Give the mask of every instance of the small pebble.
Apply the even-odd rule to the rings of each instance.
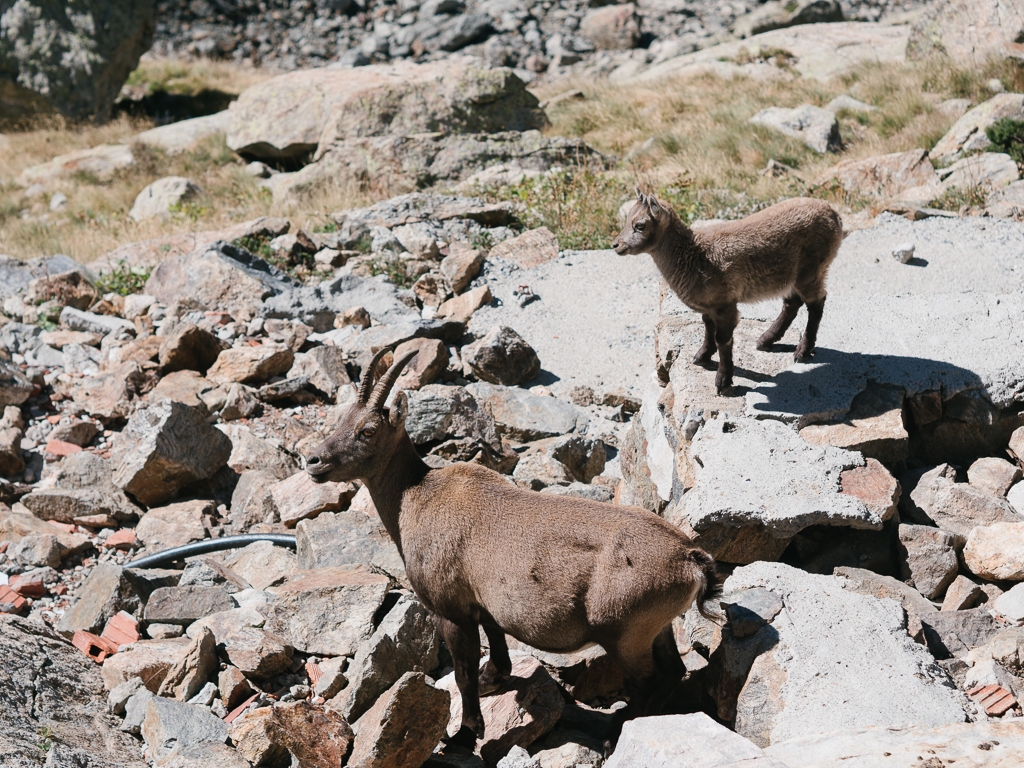
[[[892,251],[892,255],[895,260],[902,264],[908,263],[914,255],[915,247],[914,243],[904,243],[899,245]]]

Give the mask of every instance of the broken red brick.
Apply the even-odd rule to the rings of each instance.
[[[19,613],[27,604],[26,600],[15,592],[7,585],[4,584],[0,586],[0,613]]]
[[[107,622],[101,636],[110,641],[117,647],[130,643],[138,641],[140,637],[136,620],[131,615],[124,611],[120,611]]]
[[[248,706],[258,698],[259,694],[258,693],[251,696],[225,716],[224,721],[227,723],[231,723],[241,715]]]
[[[75,632],[72,640],[72,644],[86,655],[97,663],[102,663],[107,657],[117,653],[118,647],[109,640],[91,633],[81,630]]]
[[[306,662],[305,668],[311,682],[311,686],[313,689],[323,676],[323,672],[319,666],[319,665],[313,662]]]
[[[35,575],[17,575],[10,577],[9,584],[10,589],[22,596],[35,598],[44,596],[47,590],[41,576]]]
[[[66,584],[59,583],[51,590],[54,595],[61,596],[68,592],[68,588]]]
[[[987,714],[993,716],[1001,715],[1017,704],[1017,701],[1013,695],[1000,686],[995,684],[986,686],[979,686],[967,692],[968,697],[983,707]]]
[[[5,542],[0,542],[0,554],[5,553],[10,543],[9,541],[3,541]]]
[[[115,548],[121,550],[126,550],[138,547],[140,545],[138,540],[135,535],[134,529],[126,528],[117,531],[108,537],[101,545]]]
[[[45,451],[55,456],[67,456],[83,451],[82,447],[71,443],[54,439],[47,441]]]
[[[61,414],[52,414],[48,416],[47,415],[46,419],[49,423],[55,425],[59,422],[62,417]]]

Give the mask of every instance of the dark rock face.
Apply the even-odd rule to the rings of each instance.
[[[38,768],[45,760],[47,765],[72,765],[84,768],[143,768],[145,764],[136,742],[129,736],[120,732],[115,721],[106,715],[100,668],[40,622],[3,615],[0,619],[0,713],[0,765],[12,768]],[[40,743],[50,744],[44,751]]]
[[[4,3],[0,24],[0,114],[14,117],[55,111],[73,119],[92,117],[106,119],[122,85],[137,65],[140,57],[150,46],[155,28],[154,0],[86,0],[74,4],[46,2],[39,0],[21,0],[15,3]]]

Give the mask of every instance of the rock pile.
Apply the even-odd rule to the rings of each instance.
[[[300,765],[340,764],[421,766],[433,753],[454,710],[449,658],[430,617],[409,591],[401,561],[363,488],[348,483],[316,485],[299,468],[301,457],[324,438],[355,397],[355,383],[378,348],[417,349],[420,358],[400,383],[410,394],[409,432],[432,466],[471,460],[496,469],[526,488],[611,500],[619,481],[606,461],[625,425],[609,427],[599,394],[574,404],[533,386],[544,362],[513,328],[498,325],[474,339],[465,323],[489,295],[483,267],[517,271],[515,263],[473,247],[474,234],[496,241],[511,237],[509,209],[476,199],[415,193],[362,209],[336,213],[336,230],[277,235],[271,248],[312,248],[321,280],[304,283],[236,244],[218,241],[161,262],[140,294],[98,296],[91,271],[59,261],[8,263],[0,365],[6,378],[0,452],[5,479],[0,484],[0,601],[12,632],[2,632],[5,658],[27,632],[45,657],[60,652],[107,688],[110,738],[82,742],[79,749],[103,764],[134,765],[141,761],[130,733],[142,739],[142,754],[155,765],[272,765],[293,756]],[[609,713],[581,709],[566,727],[559,683],[581,686],[578,658],[541,661],[524,653],[517,662],[523,683],[487,702],[494,717],[483,757],[492,764],[513,748],[541,744],[541,752],[598,754]],[[132,558],[240,533],[294,534],[295,552],[266,540],[217,554],[189,557],[174,567],[134,568]],[[44,712],[28,712],[10,724],[25,744],[43,727],[55,743],[74,744],[74,732]],[[372,273],[382,261],[405,269],[406,290]],[[622,688],[615,677],[590,683],[588,700],[608,697]],[[30,299],[37,294],[58,305],[44,314]],[[39,317],[60,317],[57,331],[41,331]],[[528,715],[512,716],[523,696],[533,701]],[[42,290],[39,281],[78,287],[75,291]],[[457,311],[438,318],[450,302],[462,303]]]
[[[574,0],[534,3],[500,3],[481,1],[434,0],[430,2],[353,2],[349,0],[320,0],[217,3],[213,0],[157,0],[156,52],[162,55],[188,55],[249,60],[287,70],[333,62],[355,65],[406,58],[434,61],[458,50],[480,56],[493,66],[511,66],[534,72],[571,65],[605,51],[637,49],[650,59],[700,49],[730,33],[743,37],[779,27],[851,19],[874,21],[919,5],[888,0],[821,0],[771,4],[771,10],[748,0],[733,3],[649,1],[617,5]]]

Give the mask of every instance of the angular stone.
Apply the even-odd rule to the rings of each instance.
[[[520,388],[499,386],[478,382],[469,385],[466,389],[485,410],[491,415],[498,426],[499,433],[518,441],[526,442],[583,430],[588,420],[586,414],[568,403],[552,397],[536,395]]]
[[[75,309],[66,305],[61,311],[60,318],[61,325],[73,331],[81,331],[103,335],[114,334],[115,338],[124,335],[134,337],[136,333],[135,324],[115,316],[98,314]]]
[[[502,258],[512,262],[523,269],[533,268],[557,258],[559,250],[558,239],[547,227],[540,227],[504,241],[493,247],[489,254],[489,258]]]
[[[146,765],[134,740],[120,732],[105,710],[100,667],[58,636],[40,620],[4,615],[0,617],[0,683],[4,704],[0,711],[0,762],[11,768],[51,766],[142,768]]]
[[[171,333],[162,339],[159,352],[159,362],[164,374],[185,369],[206,373],[216,361],[219,355],[228,345],[210,332],[190,323],[181,323],[174,328]]]
[[[258,437],[252,433],[249,427],[244,425],[219,425],[218,429],[229,437],[231,444],[231,451],[227,464],[234,472],[243,473],[252,470],[258,470],[272,474],[276,480],[282,480],[291,476],[299,469],[297,460],[277,443]]]
[[[689,451],[694,463],[694,486],[666,516],[716,557],[730,562],[748,563],[759,559],[777,559],[789,538],[810,525],[840,525],[878,531],[895,508],[883,509],[840,490],[843,472],[860,466],[863,461],[858,454],[827,446],[812,446],[785,425],[774,421],[745,418],[732,420],[721,416],[704,424],[693,438]]]
[[[444,302],[448,294],[448,290],[441,276],[433,272],[424,272],[416,281],[412,287],[413,292],[423,306],[437,308]]]
[[[297,561],[300,569],[307,570],[319,568],[361,565],[386,574],[403,583],[407,581],[403,562],[394,544],[375,514],[372,518],[359,511],[351,509],[336,513],[324,513],[314,519],[300,521],[296,528]]]
[[[353,741],[352,727],[338,714],[313,707],[304,700],[275,706],[269,714],[266,730],[269,741],[284,748],[293,755],[299,768],[335,768],[341,765]]]
[[[945,725],[893,724],[837,730],[791,739],[765,749],[766,754],[788,766],[832,766],[841,765],[845,768],[872,768],[883,765],[901,768],[932,765],[939,766],[987,765],[991,766],[1012,765],[1024,747],[1024,721],[1003,719]]]
[[[917,588],[927,599],[938,599],[957,575],[956,539],[952,534],[933,527],[901,524],[899,528],[900,549],[903,560],[901,564],[902,576]]]
[[[315,571],[299,571],[280,587],[275,588],[278,598],[266,607],[266,629],[303,653],[333,656],[354,655],[360,644],[370,637],[373,630],[372,619],[382,604],[392,581],[388,577],[373,573],[361,566],[319,568]]]
[[[1018,584],[1000,595],[993,601],[992,606],[995,611],[1001,616],[1011,621],[1019,622],[1024,620],[1024,585]]]
[[[20,370],[7,361],[0,359],[0,406],[20,405],[28,399],[33,390],[33,385]]]
[[[182,751],[208,742],[226,744],[229,736],[229,726],[205,708],[157,696],[147,701],[146,714],[141,731],[155,766],[161,766],[170,758]]]
[[[311,671],[310,678],[313,683],[313,694],[329,700],[337,695],[348,683],[347,677],[343,674],[349,660],[344,657],[334,657],[320,662],[317,666],[320,676],[317,680]],[[307,662],[307,671],[310,668]]]
[[[134,678],[140,678],[148,690],[154,693],[159,689],[168,671],[184,654],[190,643],[188,638],[171,638],[169,639],[140,640],[104,660],[102,674],[104,685],[109,691]]]
[[[99,563],[91,571],[80,589],[77,601],[65,612],[57,626],[57,632],[69,639],[79,630],[99,634],[108,620],[122,610],[136,616],[141,609],[143,600],[139,588],[130,572],[112,563]]]
[[[116,365],[97,374],[82,379],[72,391],[72,398],[85,413],[105,421],[127,418],[132,412],[135,400],[150,389],[155,383],[152,376],[144,371],[138,363],[130,361]]]
[[[564,464],[543,451],[531,449],[521,454],[513,472],[513,477],[519,486],[530,490],[539,491],[549,486],[566,485],[574,481],[573,475]]]
[[[314,518],[324,512],[336,511],[344,507],[355,494],[356,488],[350,483],[315,483],[306,472],[299,472],[279,482],[270,488],[271,497],[279,513],[281,522],[288,528],[294,528],[299,521],[309,518]]]
[[[192,623],[185,629],[185,635],[193,639],[199,636],[206,628],[213,633],[219,644],[223,644],[225,639],[242,630],[253,627],[261,627],[265,622],[265,618],[255,607],[244,607],[215,612]]]
[[[479,747],[480,754],[486,762],[495,763],[514,746],[527,747],[550,730],[561,716],[564,704],[558,685],[533,656],[517,653],[512,655],[512,675],[503,692],[481,698],[480,703],[485,723],[485,735]],[[451,693],[450,717],[447,729],[449,737],[459,730],[462,718],[462,703],[452,673],[439,680],[437,686]]]
[[[265,299],[291,289],[294,284],[291,279],[262,259],[241,248],[222,241],[207,242],[190,253],[159,260],[158,265],[147,281],[145,291],[166,306],[184,300],[190,300],[201,309],[227,312],[237,320],[249,320],[255,315],[255,311]]]
[[[841,492],[859,499],[868,509],[873,514],[884,520],[888,520],[892,518],[897,508],[897,504],[901,494],[900,484],[878,460],[869,457],[863,467],[856,467],[843,471],[840,476]]]
[[[151,509],[143,515],[135,530],[136,535],[145,545],[150,552],[157,552],[205,539],[209,535],[203,518],[216,512],[216,503],[211,501],[193,500]]]
[[[580,435],[569,435],[565,436],[545,439],[533,443],[530,450],[536,449],[544,452],[567,467],[575,479],[582,483],[589,483],[603,472],[607,458],[607,452],[603,443],[597,439]]]
[[[808,104],[804,104],[794,108],[772,107],[761,110],[747,121],[752,124],[761,125],[778,131],[788,136],[801,140],[814,151],[822,154],[831,151],[838,151],[842,144],[837,120],[833,114],[824,109]]]
[[[260,524],[273,524],[280,521],[279,514],[269,489],[280,480],[274,473],[261,470],[248,470],[243,472],[233,492],[231,502],[231,528],[239,532],[246,532],[253,526]]]
[[[234,749],[224,744],[209,742],[185,748],[167,758],[161,763],[160,768],[251,768],[251,764],[246,760]]]
[[[259,766],[280,764],[291,761],[288,749],[271,740],[271,718],[273,711],[272,707],[266,706],[249,712],[232,723],[230,727],[230,737],[239,754],[253,765]]]
[[[259,541],[229,553],[224,560],[225,565],[244,578],[256,589],[261,590],[278,585],[299,568],[296,555],[290,550],[267,541]]]
[[[449,358],[447,347],[442,341],[435,339],[413,339],[399,345],[394,352],[395,360],[410,352],[417,352],[416,356],[407,366],[395,385],[396,389],[417,390],[434,381],[447,370]]]
[[[9,405],[4,408],[3,415],[0,419],[0,475],[9,476],[22,473],[25,469],[25,463],[22,457],[21,442],[24,435],[24,423],[19,407]]]
[[[137,196],[129,213],[130,218],[137,222],[152,218],[167,218],[182,202],[186,202],[200,194],[202,190],[195,184],[186,178],[178,176],[169,176],[158,179],[146,186]]]
[[[884,464],[891,466],[905,460],[909,454],[909,435],[903,423],[903,407],[904,391],[902,387],[872,384],[856,397],[845,420],[841,423],[811,425],[799,430],[800,436],[809,443],[816,445],[829,445],[859,452],[867,458],[876,459]]]
[[[977,187],[992,190],[998,190],[1018,180],[1020,176],[1016,163],[1010,156],[1004,153],[986,152],[981,154],[962,158],[946,168],[942,169],[938,172],[945,190],[966,189]]]
[[[923,149],[904,151],[861,159],[844,160],[823,173],[816,183],[820,185],[835,180],[844,190],[880,200],[897,199],[902,191],[916,187],[933,186],[939,184],[939,179],[929,159],[929,153]]]
[[[1012,508],[1020,515],[1024,515],[1024,481],[1020,481],[1013,486],[1007,494],[1006,499]]]
[[[998,496],[1005,497],[1010,488],[1021,479],[1022,474],[1020,468],[1005,459],[993,457],[983,457],[974,462],[969,468],[967,473],[969,483],[973,486],[986,491],[992,492]]]
[[[907,42],[906,55],[909,60],[918,60],[935,54],[955,62],[957,66],[979,67],[991,59],[1003,59],[1020,55],[1016,45],[1024,25],[1024,11],[1014,3],[1000,0],[956,0],[928,9],[914,24]]]
[[[455,240],[449,244],[449,253],[442,261],[440,265],[440,271],[451,287],[452,291],[456,294],[460,294],[477,275],[484,262],[486,254],[483,250],[475,249],[465,242]]]
[[[223,587],[176,586],[159,588],[151,594],[145,608],[145,622],[187,625],[210,614],[235,608],[236,604],[231,599],[228,590]]]
[[[630,768],[637,766],[671,765],[680,768],[713,768],[718,765],[724,768],[788,768],[785,764],[769,757],[754,743],[713,720],[703,712],[695,714],[639,718],[625,723],[613,753],[605,764],[605,768]]]
[[[487,285],[478,287],[447,300],[439,306],[434,316],[438,319],[451,320],[467,324],[474,311],[494,300],[489,288]]]
[[[636,47],[640,39],[640,18],[637,14],[636,6],[631,3],[592,9],[585,15],[580,25],[580,32],[585,36],[600,50],[609,50],[628,49]]]
[[[347,671],[349,685],[330,703],[331,707],[338,710],[349,720],[354,722],[359,719],[387,689],[408,673],[427,673],[436,666],[440,639],[434,620],[428,611],[414,598],[404,597],[389,612],[366,643],[359,650]]]
[[[232,710],[251,695],[254,691],[247,679],[237,667],[229,665],[224,669],[220,671],[218,677],[218,688],[221,699],[228,710]]]
[[[335,397],[339,388],[351,384],[345,365],[345,357],[341,350],[336,347],[324,345],[315,347],[307,352],[296,354],[292,365],[288,373],[288,377],[308,376],[310,384],[329,398]]]
[[[227,437],[209,425],[198,410],[179,403],[165,401],[140,410],[134,414],[116,440],[112,454],[114,483],[144,504],[153,505],[172,499],[184,485],[211,477],[227,462],[231,446]]]
[[[218,666],[215,636],[206,628],[189,644],[184,653],[168,671],[158,690],[158,695],[172,697],[180,701],[187,701],[193,698],[216,673]]]
[[[465,364],[481,380],[494,384],[512,386],[528,381],[536,377],[540,370],[540,361],[532,347],[512,329],[505,326],[494,326],[482,338],[464,347],[461,353]]]
[[[57,425],[49,435],[50,439],[65,442],[84,447],[90,444],[100,430],[93,421],[76,420],[69,423]]]
[[[238,347],[222,351],[206,376],[211,380],[222,384],[231,382],[250,383],[266,381],[272,376],[284,374],[290,369],[294,361],[294,353],[287,347],[269,344],[256,347]]]
[[[914,643],[907,633],[904,609],[895,602],[852,593],[842,587],[842,580],[831,576],[811,575],[778,563],[758,563],[737,569],[725,584],[726,594],[758,588],[772,592],[783,602],[784,610],[749,637],[737,639],[724,627],[721,645],[710,658],[711,692],[718,703],[718,715],[727,720],[735,718],[735,732],[761,746],[825,730],[909,721],[940,725],[964,720],[961,704],[947,677],[924,648]],[[877,660],[871,666],[859,660],[869,658]]]
[[[939,659],[954,657],[963,658],[973,649],[984,645],[1004,627],[986,608],[980,607],[966,610],[950,611],[939,611],[921,617],[926,641],[932,655]]]
[[[428,684],[422,672],[407,672],[396,681],[359,720],[359,729],[348,764],[356,768],[419,768],[429,757],[445,733],[448,723],[451,694],[447,691],[435,688]]]
[[[1024,520],[1016,523],[996,523],[990,526],[980,526],[973,529],[968,536],[966,545],[963,551],[964,561],[971,572],[985,579],[992,580],[1024,581]]]
[[[958,575],[948,587],[941,607],[941,611],[952,611],[969,609],[974,607],[984,594],[981,587],[962,575]]]
[[[947,165],[969,153],[986,150],[991,144],[986,134],[986,129],[1001,119],[1007,118],[1018,120],[1024,119],[1024,95],[1016,93],[1002,93],[995,96],[970,110],[956,121],[946,134],[939,140],[930,152],[931,160],[940,165]]]
[[[169,400],[187,405],[197,409],[204,413],[208,410],[206,399],[216,386],[196,371],[188,370],[180,370],[164,376],[148,394],[146,400],[151,403],[158,403],[164,400]]]
[[[930,522],[945,530],[955,534],[964,542],[974,527],[991,525],[1000,522],[1017,523],[1021,519],[1007,502],[991,493],[977,489],[968,484],[955,482],[956,473],[948,464],[942,464],[924,474],[909,495],[908,511],[915,522]]]
[[[231,595],[252,588],[250,584],[214,556],[199,556],[188,559],[177,585],[183,587],[187,586],[206,587],[223,586]]]
[[[221,640],[230,663],[242,671],[246,676],[257,679],[268,679],[288,669],[290,665],[293,649],[283,639],[261,629],[253,627],[247,627],[239,630],[230,636]]]

